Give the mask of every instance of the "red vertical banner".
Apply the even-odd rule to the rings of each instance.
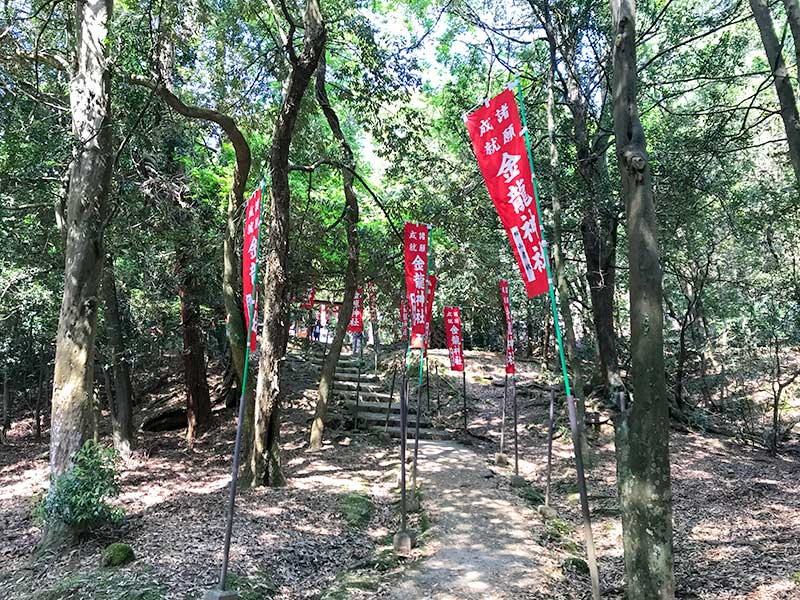
[[[320,306],[319,317],[321,326],[326,326],[328,323],[327,304],[321,302]]]
[[[527,295],[531,298],[547,292],[549,288],[545,262],[541,245],[542,241],[539,218],[534,200],[534,194],[532,174],[515,97],[512,91],[506,89],[496,97],[487,101],[471,114],[465,116],[465,121],[479,165],[495,208],[505,228],[521,273]]]
[[[505,337],[506,353],[506,374],[515,374],[514,352],[513,329],[513,322],[511,313],[510,298],[509,294],[508,281],[501,279],[499,283],[503,306],[506,319],[506,333]]]
[[[304,299],[300,306],[301,309],[310,309],[313,307],[315,295],[315,288],[311,287],[306,290]]]
[[[410,311],[411,329],[410,348],[423,349],[425,345],[426,323],[426,303],[425,286],[427,273],[428,245],[428,235],[429,231],[427,225],[407,222],[404,229],[404,254],[406,286],[406,296],[408,300]]]
[[[400,304],[400,316],[401,338],[402,340],[406,340],[408,336],[408,307],[407,298],[402,298]]]
[[[259,187],[253,193],[246,203],[244,230],[244,242],[242,260],[242,271],[245,329],[250,332],[250,351],[255,352],[257,341],[257,294],[255,288],[258,258],[259,239],[261,220],[261,207],[262,191]],[[252,327],[251,324],[251,313],[252,315]]]
[[[357,288],[353,301],[353,307],[351,317],[347,329],[348,332],[355,333],[359,333],[363,331],[363,292],[362,288]]]
[[[437,283],[437,277],[434,275],[428,275],[427,279],[428,283],[427,289],[426,312],[425,335],[425,349],[427,352],[430,342],[430,327],[432,315],[434,296]]]
[[[459,307],[444,307],[444,320],[447,344],[450,360],[450,369],[453,371],[464,371],[463,352],[463,346],[462,327]]]

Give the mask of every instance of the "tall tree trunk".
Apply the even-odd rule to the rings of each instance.
[[[280,369],[288,339],[288,308],[286,294],[290,191],[288,177],[290,145],[302,99],[325,45],[326,32],[319,0],[307,0],[304,18],[304,39],[302,53],[297,57],[289,39],[289,51],[291,70],[284,84],[282,103],[276,119],[270,153],[270,169],[271,173],[269,229],[265,277],[263,330],[255,406],[254,443],[251,454],[252,485],[281,485],[284,481],[281,466],[279,438],[280,432],[279,416],[282,394]]]
[[[793,89],[784,60],[782,50],[783,44],[778,38],[775,32],[770,11],[770,4],[765,0],[750,0],[750,4],[773,76],[774,84],[780,107],[780,113],[786,133],[789,153],[797,184],[800,185],[800,119]]]
[[[112,0],[76,0],[76,46],[74,70],[70,85],[70,99],[73,129],[76,144],[67,199],[65,262],[65,282],[57,334],[51,420],[50,471],[54,478],[70,469],[72,457],[91,435],[97,302],[97,295],[103,260],[103,236],[107,211],[107,199],[113,163],[110,78],[107,62],[108,23],[112,13]]]
[[[196,293],[197,286],[194,275],[191,271],[188,249],[181,245],[177,250],[177,272],[179,280],[179,293],[181,308],[181,322],[183,334],[183,356],[187,404],[187,437],[191,444],[198,434],[206,430],[210,422],[211,408],[207,379],[203,338],[199,322],[199,308]]]
[[[2,402],[2,421],[0,424],[0,445],[4,445],[7,444],[7,432],[10,428],[11,424],[10,409],[10,394],[8,373],[6,368],[4,372],[4,380]]]
[[[551,172],[552,176],[551,190],[553,217],[553,253],[555,268],[555,274],[567,348],[567,355],[573,378],[573,394],[576,399],[581,450],[585,460],[589,458],[587,441],[583,431],[585,418],[584,383],[580,360],[577,352],[575,330],[570,305],[569,285],[567,280],[561,233],[561,201],[558,186],[559,157],[556,139],[555,108],[555,75],[557,68],[555,43],[551,40],[549,45],[550,53],[550,66],[548,73],[547,120]],[[549,10],[546,17],[549,22]]]
[[[352,313],[354,298],[357,288],[359,261],[359,242],[357,229],[359,217],[358,203],[353,188],[353,174],[351,170],[354,166],[353,152],[344,135],[337,115],[329,101],[325,84],[326,61],[323,52],[317,68],[315,89],[317,101],[321,108],[332,132],[340,146],[343,164],[348,168],[342,169],[342,175],[345,200],[345,225],[348,245],[347,262],[344,284],[345,288],[344,297],[334,338],[329,352],[324,359],[318,390],[318,398],[311,430],[310,441],[311,448],[318,449],[322,447],[322,439],[327,410],[332,394],[332,386],[345,335]]]
[[[104,297],[106,327],[113,370],[114,388],[113,397],[109,397],[114,447],[124,456],[128,456],[134,444],[132,413],[132,405],[133,401],[129,367],[126,359],[125,344],[123,338],[113,262],[113,257],[109,255],[106,259],[102,285]]]
[[[621,415],[619,421],[618,454],[619,490],[622,510],[623,538],[628,598],[673,599],[675,594],[672,541],[672,506],[669,455],[669,401],[666,388],[663,343],[662,271],[659,253],[657,225],[650,171],[644,133],[638,114],[635,15],[634,0],[610,0],[614,28],[613,61],[614,129],[622,192],[626,207],[629,246],[631,337],[633,400],[630,412]]]
[[[784,4],[787,14],[787,18],[792,35],[796,59],[796,67],[798,70],[798,75],[800,79],[800,3],[796,0],[784,0]]]

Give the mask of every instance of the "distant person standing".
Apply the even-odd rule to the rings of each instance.
[[[362,338],[362,332],[355,332],[351,334],[352,336],[352,354],[355,355],[359,354],[361,348]]]
[[[313,328],[312,333],[312,340],[315,341],[319,341],[320,339],[321,327],[321,323],[319,319],[317,319]]]

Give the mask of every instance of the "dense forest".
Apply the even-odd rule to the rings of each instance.
[[[219,584],[230,467],[238,427],[241,452],[229,584],[243,598],[688,598],[800,598],[800,401],[800,199],[800,3],[796,0],[537,0],[429,1],[269,0],[5,0],[0,16],[0,482],[0,596],[10,598],[197,598]],[[528,192],[535,195],[552,293],[529,297],[509,239],[488,193],[466,117],[508,88],[519,102],[535,175]],[[429,225],[427,272],[436,275],[424,359],[407,349],[404,230],[407,221]],[[261,240],[253,247],[257,348],[250,352],[242,272],[248,199],[257,192],[261,201]],[[459,306],[465,373],[450,372],[448,311]],[[504,369],[509,336],[498,284],[507,279],[516,376]],[[99,569],[122,543],[137,559],[117,572]],[[409,526],[414,548],[398,549],[391,536]],[[502,535],[477,521],[494,519],[512,529]],[[452,533],[473,526],[476,539]],[[364,333],[348,327],[357,313]]]

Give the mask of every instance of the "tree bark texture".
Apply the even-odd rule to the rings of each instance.
[[[102,286],[104,298],[106,331],[108,340],[111,364],[113,371],[113,394],[109,399],[114,447],[124,456],[129,455],[134,444],[132,413],[133,395],[129,369],[126,357],[125,345],[123,337],[113,262],[113,257],[108,255],[104,269]]]
[[[282,395],[280,370],[288,339],[288,307],[286,295],[290,193],[288,176],[290,145],[302,99],[325,46],[326,32],[319,0],[307,0],[304,18],[304,38],[302,52],[297,57],[289,39],[290,72],[284,84],[282,101],[275,124],[269,162],[271,175],[269,225],[264,283],[263,329],[255,405],[254,442],[251,454],[252,485],[283,485],[284,479],[281,471],[279,438],[280,430],[279,415]]]
[[[662,268],[660,262],[657,226],[652,184],[644,133],[639,117],[636,96],[637,85],[635,7],[633,0],[610,0],[615,36],[613,51],[613,105],[616,146],[623,196],[626,206],[629,248],[632,376],[633,392],[632,408],[618,419],[622,435],[618,436],[618,465],[627,589],[627,597],[634,599],[670,599],[675,597],[672,540],[672,507],[669,453],[669,401],[666,388],[663,343]]]
[[[359,246],[358,231],[359,209],[353,186],[354,178],[352,172],[354,165],[353,152],[344,135],[338,117],[329,100],[325,84],[326,61],[323,53],[317,69],[315,89],[317,101],[323,112],[330,128],[341,149],[343,164],[350,168],[341,170],[345,199],[345,224],[348,246],[344,296],[334,337],[329,353],[324,358],[318,390],[318,398],[311,430],[310,444],[313,449],[321,448],[327,408],[331,400],[333,382],[345,335],[352,313],[358,278],[359,260]]]
[[[776,35],[767,0],[750,0],[751,9],[754,16],[773,76],[774,84],[780,107],[780,113],[786,134],[790,159],[798,186],[800,183],[800,118],[793,89],[783,57],[783,44]]]
[[[183,357],[187,404],[187,437],[190,442],[200,433],[206,430],[210,422],[211,408],[205,361],[205,352],[199,320],[199,306],[196,293],[197,285],[190,263],[191,250],[187,248],[180,241],[176,252],[177,269],[181,314],[181,323],[183,335]]]
[[[786,11],[788,21],[792,35],[795,52],[796,62],[796,67],[798,70],[798,75],[800,78],[800,2],[797,0],[785,0],[783,1]]]
[[[107,200],[113,163],[112,133],[110,125],[111,95],[106,42],[112,10],[112,0],[75,0],[75,63],[70,85],[70,100],[73,130],[76,145],[71,170],[65,219],[65,281],[57,333],[51,421],[50,468],[51,476],[58,476],[71,468],[71,459],[91,434],[96,322],[98,303],[97,295],[103,263],[103,235],[107,217]]]
[[[555,43],[550,39],[550,68],[548,73],[547,121],[550,162],[552,175],[551,192],[553,216],[553,253],[555,269],[555,275],[560,303],[560,311],[564,324],[564,334],[566,338],[566,348],[569,365],[572,371],[573,395],[576,401],[581,451],[587,463],[589,458],[588,445],[583,431],[585,416],[584,386],[583,375],[576,347],[576,339],[569,298],[569,286],[566,274],[566,267],[562,245],[561,200],[558,182],[559,159],[555,127],[555,75],[557,68]]]

